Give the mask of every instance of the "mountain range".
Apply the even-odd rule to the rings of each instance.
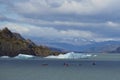
[[[49,46],[54,47],[61,49],[65,49],[64,50],[77,52],[88,53],[119,53],[120,51],[119,52],[120,45],[120,41],[108,41],[98,42],[94,42],[92,41],[91,43],[84,45],[77,45],[66,43],[61,43],[63,42],[59,43],[56,42],[52,43],[48,43],[45,45]]]

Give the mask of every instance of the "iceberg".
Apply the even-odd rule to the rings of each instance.
[[[88,58],[93,57],[91,56],[96,57],[94,55],[90,54],[83,54],[79,53],[69,52],[70,53],[62,54],[61,54],[57,56],[53,56],[53,55],[45,57],[45,58],[49,58],[60,59],[75,59]]]
[[[3,56],[0,58],[9,58],[9,56]]]
[[[17,56],[13,58],[20,59],[24,59],[33,58],[35,56],[23,54],[20,54]]]

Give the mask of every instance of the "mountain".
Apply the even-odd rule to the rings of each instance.
[[[25,54],[29,55],[42,56],[40,57],[51,55],[57,55],[61,53],[63,52],[61,52],[56,50],[56,51],[49,48],[45,46],[39,46],[37,45],[29,39],[27,39],[27,40],[23,38],[20,34],[11,32],[8,28],[4,28],[3,30],[0,30],[0,56],[8,56],[12,57],[16,56],[20,54]]]
[[[116,47],[116,50],[111,51],[110,53],[120,53],[120,45],[117,49]]]
[[[98,53],[105,53],[103,52],[107,53],[111,52],[115,50],[119,47],[120,47],[120,41],[105,41],[103,42],[97,42],[84,46],[81,47],[84,49],[81,49],[85,52],[90,52],[93,53],[91,52]]]
[[[63,49],[70,51],[81,52],[94,53],[102,53],[106,52],[107,53],[115,51],[119,46],[120,48],[120,41],[105,41],[103,42],[91,42],[90,44],[82,45],[76,45],[65,43],[56,43],[58,42],[54,43],[47,43],[46,45],[58,48]]]

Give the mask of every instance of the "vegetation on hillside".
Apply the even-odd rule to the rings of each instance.
[[[38,56],[45,57],[43,56],[53,55],[57,55],[61,53],[61,52],[54,51],[49,48],[45,46],[39,46],[34,43],[30,40],[29,39],[27,40],[23,38],[20,34],[11,32],[8,28],[4,28],[3,30],[0,30],[0,56],[8,56],[13,57],[18,55],[19,54],[25,54]]]

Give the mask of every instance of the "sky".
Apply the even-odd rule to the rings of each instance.
[[[120,40],[120,4],[119,6],[120,0],[0,0],[0,29],[7,27],[14,32],[18,32],[19,33],[25,37],[31,39],[37,43],[51,43],[55,42],[62,43],[66,43],[79,45],[83,44],[83,41],[87,43],[89,41],[94,41],[98,42],[105,41],[113,40],[118,41]]]

